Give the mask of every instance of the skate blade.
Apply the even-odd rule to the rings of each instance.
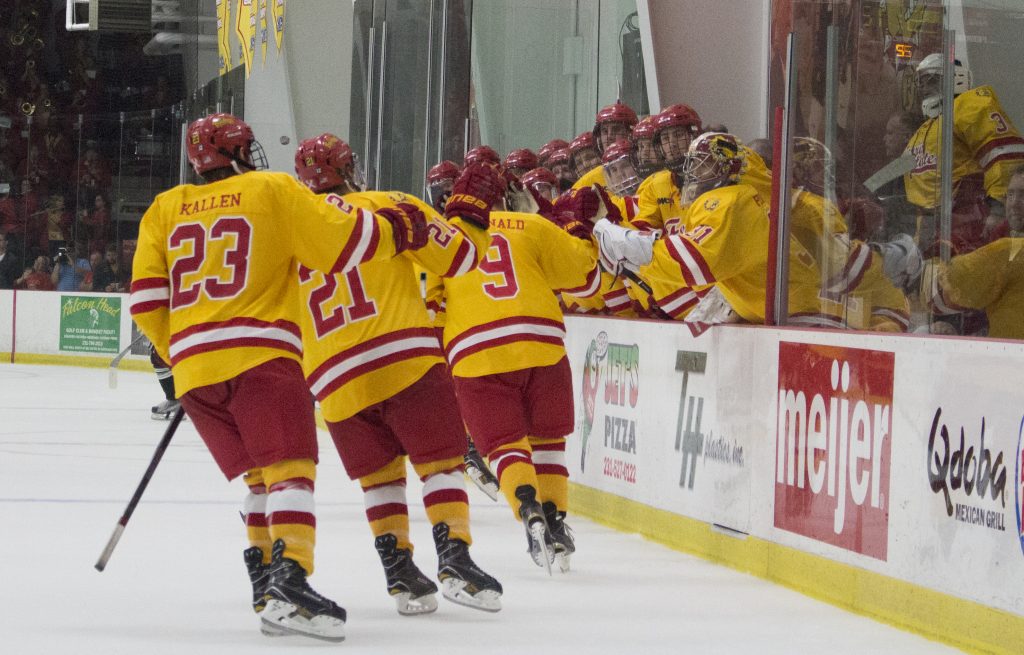
[[[478,468],[474,466],[466,466],[466,473],[475,486],[483,492],[493,501],[497,502],[498,498],[499,488],[495,482],[486,479],[482,471]]]
[[[474,595],[465,590],[466,581],[455,578],[447,578],[442,583],[442,592],[445,598],[452,602],[471,608],[491,612],[497,612],[502,609],[500,599],[501,593],[495,590],[481,590]]]
[[[403,592],[393,595],[398,613],[405,616],[411,616],[431,613],[437,610],[438,604],[435,594],[425,594],[414,599],[411,594],[407,592]]]
[[[275,637],[288,636],[292,634],[274,625],[261,621],[260,622],[260,631],[264,636],[271,637]]]
[[[570,565],[571,553],[567,552],[556,552],[555,557],[555,561],[562,573],[568,573],[571,567]]]
[[[295,605],[276,599],[268,601],[266,608],[260,615],[261,621],[269,627],[279,629],[285,633],[303,636],[329,642],[342,642],[345,638],[344,628],[345,622],[333,617],[321,615],[308,619],[302,616]]]
[[[537,521],[529,526],[530,534],[533,541],[540,548],[535,553],[531,547],[531,555],[537,565],[545,568],[548,575],[552,575],[551,565],[554,560],[554,554],[552,550],[549,550],[549,546],[546,541],[546,529],[543,521]]]

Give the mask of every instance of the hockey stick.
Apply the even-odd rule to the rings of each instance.
[[[131,517],[158,465],[162,458],[184,415],[184,409],[179,407],[176,411],[162,438],[158,444],[149,464],[142,478],[126,508],[119,520],[109,540],[94,567],[100,572],[104,571],[113,551],[120,539],[128,522]]]
[[[135,345],[145,338],[145,334],[139,334],[136,338],[112,360],[109,366],[108,381],[108,385],[110,389],[116,389],[117,385],[117,369],[122,359],[127,356]]]

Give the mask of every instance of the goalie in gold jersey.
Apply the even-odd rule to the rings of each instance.
[[[301,314],[305,372],[347,473],[361,485],[374,544],[384,566],[387,588],[401,615],[421,614],[437,610],[436,585],[413,563],[405,489],[407,456],[423,483],[423,503],[430,520],[439,561],[438,572],[445,597],[457,603],[490,611],[500,610],[501,584],[477,567],[468,553],[471,540],[468,501],[463,474],[466,439],[453,387],[439,342],[422,299],[416,265],[446,279],[463,275],[475,269],[488,245],[489,207],[501,192],[502,181],[488,164],[470,164],[453,183],[447,221],[419,199],[399,192],[365,191],[350,145],[332,134],[325,134],[302,142],[295,156],[296,173],[314,193],[343,195],[342,206],[352,212],[393,208],[414,208],[428,217],[420,238],[423,246],[391,260],[360,264],[342,275],[301,267],[298,272],[304,310]]]
[[[646,280],[672,284],[690,289],[699,296],[716,288],[733,312],[745,322],[763,323],[765,319],[766,279],[769,228],[766,203],[754,187],[737,182],[742,168],[744,151],[732,135],[720,133],[704,133],[690,144],[681,197],[689,207],[684,220],[686,231],[657,240],[657,232],[640,232],[600,219],[594,228],[605,267],[613,270],[625,264]],[[797,240],[790,238],[789,325],[841,328],[846,326],[840,317],[823,309],[818,297],[820,271],[814,260]]]
[[[355,213],[342,210],[339,196],[317,197],[289,175],[256,170],[257,144],[248,125],[229,114],[214,114],[191,123],[185,135],[189,162],[207,184],[178,186],[157,196],[141,220],[129,303],[132,316],[163,360],[171,362],[180,401],[225,476],[230,480],[244,473],[250,492],[245,502],[245,518],[251,547],[244,552],[253,588],[253,605],[267,633],[293,632],[331,641],[344,640],[345,610],[313,591],[306,580],[313,571],[315,521],[313,493],[317,444],[313,408],[301,369],[302,343],[297,318],[300,291],[294,273],[299,263],[315,269],[346,273],[361,263],[389,259],[414,245],[413,236],[424,230],[425,216],[414,207]]]

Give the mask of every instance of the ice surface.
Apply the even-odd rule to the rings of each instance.
[[[435,615],[401,618],[385,591],[384,579],[365,520],[359,487],[346,479],[330,440],[321,434],[322,463],[317,482],[319,539],[313,587],[344,605],[349,612],[348,641],[336,646],[293,637],[262,637],[249,604],[250,590],[242,559],[244,532],[238,513],[246,490],[239,480],[229,483],[221,477],[190,423],[183,423],[104,573],[92,568],[168,423],[151,421],[148,408],[163,397],[153,374],[121,372],[117,391],[106,388],[106,370],[0,364],[0,530],[0,653],[82,655],[193,653],[239,654],[308,652],[326,648],[373,653],[597,653],[755,653],[762,654],[943,653],[955,650],[819,602],[777,586],[579,518],[571,518],[578,545],[571,574],[548,577],[529,559],[523,532],[504,503],[494,503],[471,486],[475,560],[504,584],[503,611],[491,615],[442,601]],[[425,572],[433,572],[437,562],[415,479],[408,489],[416,561]]]

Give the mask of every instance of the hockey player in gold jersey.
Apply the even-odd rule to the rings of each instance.
[[[316,193],[343,195],[343,206],[351,212],[412,207],[427,216],[422,247],[390,260],[363,263],[340,275],[301,267],[298,272],[303,309],[301,322],[306,376],[349,476],[363,488],[367,516],[385,572],[387,587],[401,614],[424,614],[437,609],[436,586],[413,562],[405,491],[407,456],[423,483],[423,503],[431,523],[439,560],[438,574],[445,597],[457,603],[490,611],[500,610],[501,584],[475,566],[467,551],[471,543],[468,500],[463,474],[466,439],[450,375],[421,294],[417,265],[443,278],[462,276],[475,268],[489,245],[488,224],[490,206],[504,184],[489,164],[470,164],[453,184],[448,221],[417,198],[398,192],[365,191],[350,146],[334,135],[324,134],[301,143],[294,158],[298,177]]]
[[[633,268],[646,281],[661,281],[702,294],[715,286],[738,317],[746,322],[763,323],[765,318],[766,278],[769,232],[766,202],[751,185],[736,183],[742,170],[744,151],[733,136],[720,133],[704,133],[690,144],[681,196],[690,201],[685,219],[686,231],[656,240],[656,233],[632,230],[603,219],[598,221],[594,229],[606,268],[615,269],[623,265]],[[791,251],[789,285],[789,325],[841,328],[845,325],[839,317],[822,310],[818,297],[820,272],[813,258],[796,240],[791,239]]]
[[[571,374],[564,344],[565,330],[555,291],[565,289],[583,298],[597,292],[600,280],[594,242],[570,235],[553,222],[537,214],[494,211],[491,216],[491,244],[478,269],[460,277],[443,279],[445,316],[444,343],[464,420],[480,450],[487,455],[510,505],[526,529],[530,553],[538,565],[548,567],[555,558],[566,571],[575,545],[564,519],[568,501],[568,472],[565,461],[565,438],[574,428]]]
[[[993,88],[987,85],[972,88],[971,72],[957,60],[954,65],[954,101],[950,113],[953,119],[953,187],[952,244],[956,252],[967,252],[985,243],[993,223],[1001,221],[1006,190],[1012,170],[1024,162],[1024,140],[1002,107]],[[926,119],[907,144],[905,151],[914,157],[914,168],[903,177],[908,200],[920,209],[920,244],[927,257],[937,253],[938,228],[936,215],[940,202],[940,145],[942,129],[942,55],[936,53],[926,56],[917,67],[918,92]]]
[[[315,525],[313,493],[317,447],[313,409],[301,370],[302,343],[298,325],[299,291],[294,272],[299,263],[320,270],[348,272],[360,263],[388,259],[413,246],[414,235],[425,230],[425,216],[414,208],[356,212],[345,211],[340,196],[317,197],[288,175],[255,170],[261,152],[248,125],[229,114],[214,114],[191,123],[185,135],[189,162],[207,184],[178,186],[157,196],[141,220],[129,302],[133,318],[164,360],[171,362],[180,401],[228,480],[245,473],[250,490],[244,509],[251,546],[244,555],[253,585],[253,608],[259,613],[265,631],[298,633],[335,642],[344,638],[345,610],[312,590],[305,579],[313,572]]]
[[[943,314],[951,314],[968,309],[983,309],[988,319],[988,337],[1024,339],[1024,167],[1019,167],[1012,172],[1006,195],[1006,210],[1011,236],[999,239],[967,254],[953,257],[947,266],[933,260],[927,265],[922,285],[936,311]]]

